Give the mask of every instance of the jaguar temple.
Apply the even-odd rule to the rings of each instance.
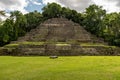
[[[19,40],[15,41],[14,41],[7,45],[2,48],[1,49],[1,55],[8,55],[23,56],[27,56],[31,55],[38,56],[55,56],[53,55],[62,56],[70,56],[87,55],[119,55],[119,48],[114,46],[109,46],[103,39],[99,38],[98,38],[85,30],[83,27],[78,24],[71,21],[67,19],[63,18],[53,18],[47,20],[38,26],[37,28],[33,29],[24,36],[17,39]]]

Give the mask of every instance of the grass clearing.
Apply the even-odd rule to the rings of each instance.
[[[19,57],[5,56],[1,56],[0,59],[0,80],[120,80],[120,57],[118,56],[82,56],[64,57],[60,57],[57,59],[49,59],[49,57]]]

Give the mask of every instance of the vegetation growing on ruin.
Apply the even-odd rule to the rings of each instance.
[[[4,21],[0,21],[0,45],[2,46],[18,39],[18,37],[23,36],[32,29],[35,28],[41,23],[45,20],[50,18],[63,17],[73,21],[80,24],[81,25],[89,32],[90,32],[98,37],[100,37],[104,39],[104,41],[107,41],[110,45],[114,45],[119,46],[120,44],[120,13],[106,13],[106,12],[103,8],[102,10],[102,6],[94,5],[96,4],[91,5],[87,8],[86,9],[84,13],[80,13],[76,11],[65,7],[61,7],[59,4],[53,3],[49,4],[48,2],[48,6],[47,4],[43,9],[43,12],[41,13],[36,11],[25,14],[23,14],[19,11],[15,11],[10,13],[11,14],[9,18],[8,18]],[[0,15],[5,16],[5,12],[4,11],[0,11]]]

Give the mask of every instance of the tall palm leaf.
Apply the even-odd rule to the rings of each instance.
[[[0,15],[5,16],[5,11],[0,11]]]

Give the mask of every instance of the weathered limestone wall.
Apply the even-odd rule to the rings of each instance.
[[[7,55],[22,56],[28,56],[32,55],[37,56],[52,56],[50,55],[55,56],[55,55],[60,56],[77,56],[81,55],[96,56],[103,56],[108,55],[106,56],[116,55],[120,55],[120,53],[118,52],[120,52],[119,48],[106,47],[102,46],[83,46],[75,44],[61,44],[63,45],[59,44],[50,44],[34,45],[24,45],[22,44],[20,45],[14,49],[10,50],[11,49],[6,50],[8,49],[3,49],[3,50],[5,54],[3,55]],[[2,55],[1,53],[0,55]]]

